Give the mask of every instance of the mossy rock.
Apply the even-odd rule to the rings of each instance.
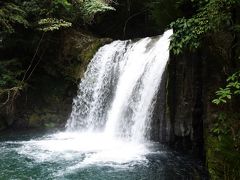
[[[29,116],[28,127],[31,128],[47,128],[47,129],[59,127],[59,126],[62,122],[62,121],[66,120],[65,117],[62,116],[55,112],[54,114],[53,112],[45,113],[43,112],[42,114],[38,114],[36,113],[32,114]]]
[[[86,70],[87,66],[94,55],[100,47],[112,41],[111,39],[107,38],[99,38],[95,37],[92,35],[85,32],[82,32],[74,30],[69,30],[64,33],[64,39],[62,45],[62,50],[59,59],[60,60],[58,64],[58,65],[62,71],[61,72],[65,78],[75,82],[77,83],[82,78],[84,73]]]
[[[34,73],[29,82],[31,88],[27,88],[26,92],[23,92],[16,103],[16,111],[14,117],[10,118],[0,118],[0,130],[5,129],[12,126],[15,129],[19,129],[26,128],[31,129],[62,128],[66,122],[71,112],[72,102],[73,97],[76,96],[77,86],[84,73],[86,70],[87,66],[94,55],[101,46],[112,41],[111,39],[98,38],[88,33],[70,29],[60,33],[56,42],[56,46],[52,47],[46,55],[44,63],[40,63],[39,66]]]
[[[31,128],[38,128],[42,127],[42,123],[43,125],[42,120],[41,118],[38,114],[34,113],[35,114],[31,114],[29,117],[28,127],[29,126]]]
[[[56,128],[58,126],[54,123],[50,122],[51,123],[46,123],[45,126],[45,128],[50,129]]]
[[[223,177],[227,177],[227,179],[239,179],[240,177],[240,152],[235,150],[233,138],[228,135],[225,135],[221,137],[221,139],[216,138],[218,137],[211,136],[210,133],[207,137],[206,156],[206,160],[209,172],[211,179],[216,180],[220,179]]]
[[[81,53],[81,58],[83,61],[84,62],[88,63],[93,57],[94,55],[101,46],[107,42],[108,42],[107,39],[96,39],[96,40],[92,42],[84,49],[83,50]]]
[[[59,116],[57,114],[51,113],[47,113],[43,116],[44,122],[44,128],[50,128],[48,129],[53,128],[54,128],[58,126],[59,120]]]

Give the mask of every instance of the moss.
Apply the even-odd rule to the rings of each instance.
[[[56,113],[47,113],[43,115],[44,122],[43,125],[45,128],[49,128],[50,130],[50,128],[54,128],[58,126],[59,124],[60,118],[61,120],[61,115],[58,116]]]
[[[0,130],[4,129],[11,126],[16,129],[27,128],[32,129],[30,128],[41,129],[48,128],[63,127],[66,122],[68,117],[71,112],[72,102],[73,97],[76,95],[77,90],[77,86],[84,73],[86,70],[88,64],[98,49],[103,45],[111,41],[110,39],[103,39],[97,38],[88,33],[69,29],[56,36],[59,40],[56,45],[49,49],[49,53],[44,56],[45,62],[39,64],[38,68],[34,71],[33,75],[29,81],[31,87],[21,94],[21,95],[16,103],[16,112],[13,118],[0,118]]]
[[[207,137],[206,156],[207,164],[209,171],[210,176],[212,180],[224,179],[228,180],[233,179],[240,179],[240,152],[235,149],[233,140],[232,139],[229,135],[225,135],[221,137],[221,139],[218,138],[209,134]]]
[[[29,117],[29,119],[28,126],[31,128],[38,128],[42,126],[42,123],[41,118],[38,114],[34,113],[35,114],[31,114]]]
[[[213,118],[213,122],[211,122],[210,127],[205,133],[206,153],[206,160],[209,171],[210,176],[212,180],[219,179],[240,179],[240,141],[239,118],[239,113],[232,111],[232,109],[229,110],[225,109],[215,114],[212,113]]]
[[[56,123],[55,123],[49,122],[51,123],[46,123],[45,126],[47,129],[52,129],[57,127]]]
[[[28,124],[29,128],[45,128],[49,129],[59,127],[59,126],[62,122],[66,120],[66,117],[56,112],[53,112],[51,108],[52,107],[49,107],[45,109],[47,111],[44,111],[44,109],[40,109],[41,113],[34,113],[29,116],[29,119]]]
[[[88,45],[88,47],[87,47],[83,50],[81,54],[81,58],[83,61],[84,62],[88,63],[93,57],[94,55],[97,51],[103,44],[102,40],[97,40],[93,42]]]
[[[77,64],[73,64],[68,67],[67,67],[65,72],[66,76],[65,77],[70,80],[75,82],[77,84],[83,75],[86,69],[86,66],[88,66],[81,63],[75,63]]]
[[[70,75],[76,80],[80,80],[83,76],[86,70],[87,66],[92,58],[93,58],[95,54],[98,50],[105,42],[103,40],[99,39],[98,39],[90,43],[89,44],[89,45],[81,51],[80,56],[78,56],[78,59],[80,59],[80,63],[76,64],[74,64],[69,68],[68,69]]]
[[[62,51],[59,58],[60,61],[56,64],[59,68],[61,71],[60,73],[68,80],[75,82],[77,84],[82,77],[84,73],[86,70],[88,64],[93,57],[94,55],[100,47],[107,43],[113,41],[110,39],[106,38],[100,39],[93,36],[89,34],[77,31],[71,30],[73,31],[68,31],[64,34],[64,38],[62,47]]]

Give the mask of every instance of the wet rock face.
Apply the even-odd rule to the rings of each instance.
[[[57,65],[63,75],[68,77],[73,81],[78,83],[82,77],[85,71],[88,64],[95,54],[100,47],[108,43],[112,42],[112,40],[108,38],[98,38],[84,32],[74,30],[70,30],[63,33],[63,35],[61,49],[59,53],[59,57],[58,59],[59,61]]]
[[[98,49],[98,48],[112,40],[108,39],[100,39],[86,33],[74,30],[68,30],[61,33],[59,37],[55,38],[59,40],[55,45],[51,47],[49,52],[47,52],[42,63],[37,68],[29,82],[30,86],[27,91],[23,92],[17,101],[14,114],[8,117],[4,117],[7,124],[0,124],[0,131],[7,128],[12,128],[21,130],[24,129],[48,129],[64,127],[69,115],[71,112],[73,98],[76,94],[78,84],[86,69],[88,64]]]
[[[184,55],[176,57],[171,56],[159,89],[152,123],[152,131],[151,136],[152,140],[168,144],[176,149],[189,153],[201,159],[204,159],[204,149],[206,134],[211,123],[216,117],[217,109],[211,102],[216,91],[221,85],[223,77],[221,60],[215,57],[211,56],[209,52],[204,52],[203,50],[195,53],[185,53]]]
[[[167,143],[177,149],[184,150],[197,155],[198,157],[203,155],[203,132],[204,106],[203,102],[205,90],[204,91],[205,85],[205,61],[199,54],[186,54],[181,57],[171,57],[165,73],[165,78],[161,83],[157,99],[155,111],[153,117],[152,128],[152,139],[163,143]]]
[[[168,95],[172,98],[168,103],[170,110],[171,116],[171,120],[173,127],[173,135],[171,140],[174,146],[183,146],[183,149],[188,149],[193,152],[197,154],[202,153],[203,141],[203,114],[204,106],[203,108],[204,84],[204,61],[200,55],[195,54],[191,55],[185,55],[179,58],[171,59],[170,66],[176,66],[169,69],[170,77],[170,84],[172,79],[173,85],[169,84],[172,88],[172,94]]]

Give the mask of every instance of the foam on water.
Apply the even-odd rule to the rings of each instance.
[[[151,38],[145,38],[135,42],[131,41],[116,41],[101,48],[96,54],[90,63],[84,77],[79,86],[78,96],[74,99],[72,113],[66,125],[66,132],[59,133],[28,141],[16,142],[20,145],[15,149],[19,154],[35,160],[37,162],[47,162],[64,161],[77,159],[77,164],[70,169],[83,166],[94,165],[126,166],[130,166],[136,163],[143,163],[147,161],[146,157],[151,151],[147,145],[150,128],[151,117],[155,102],[156,95],[161,81],[161,78],[169,57],[169,46],[172,30],[167,30],[163,36]]]
[[[152,112],[154,108],[157,93],[169,56],[169,51],[170,37],[174,31],[168,30],[163,35],[152,38],[145,38],[135,42],[131,41],[116,41],[101,48],[96,54],[90,63],[84,77],[79,86],[79,92],[73,103],[73,109],[70,117],[66,125],[68,131],[86,132],[103,132],[109,137],[123,138],[134,141],[143,141],[149,138],[150,126]]]
[[[17,153],[33,158],[36,162],[53,161],[59,161],[59,159],[66,160],[71,160],[75,158],[81,159],[81,166],[91,165],[95,164],[104,165],[117,165],[124,164],[129,162],[134,163],[146,161],[145,154],[149,153],[149,151],[144,144],[137,143],[129,141],[124,141],[120,139],[115,139],[107,137],[105,133],[60,133],[48,136],[44,138],[27,141],[15,142],[21,146],[17,148]],[[12,144],[14,142],[8,142]]]
[[[0,179],[52,179],[63,180],[67,179],[96,180],[103,180],[122,179],[126,180],[141,179],[204,179],[195,174],[200,170],[185,160],[180,158],[159,144],[148,141],[151,128],[152,111],[154,109],[156,97],[165,67],[169,57],[169,38],[173,32],[170,30],[165,32],[163,36],[141,39],[137,41],[115,41],[99,49],[87,68],[85,75],[80,84],[77,96],[73,102],[72,112],[66,124],[66,131],[49,135],[41,136],[38,134],[19,134],[14,136],[14,141],[10,141],[13,137],[9,136],[6,139],[0,138]]]

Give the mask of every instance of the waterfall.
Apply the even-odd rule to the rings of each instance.
[[[161,36],[150,38],[146,38],[135,41],[128,40],[126,41],[115,41],[100,48],[90,63],[84,76],[80,84],[77,96],[73,102],[72,112],[66,126],[67,131],[86,132],[101,132],[109,137],[113,137],[135,141],[141,141],[148,139],[149,135],[151,118],[155,102],[158,89],[161,82],[162,75],[165,69],[169,56],[169,51],[170,37],[173,33],[172,30],[168,30]]]
[[[169,56],[169,46],[172,30],[168,30],[161,36],[141,39],[137,41],[115,41],[99,49],[89,65],[84,77],[80,83],[78,93],[73,102],[72,112],[66,125],[66,130],[43,135],[29,132],[25,134],[21,133],[14,139],[12,135],[5,137],[5,135],[1,136],[0,143],[0,169],[1,179],[36,179],[85,179],[89,180],[122,179],[202,179],[200,175],[201,167],[197,167],[178,154],[172,152],[167,148],[156,142],[149,141],[149,136],[151,129],[150,125],[155,129],[161,130],[161,123],[155,126],[155,119],[159,120],[164,118],[155,118],[161,111],[160,100],[159,95],[163,95],[161,86],[166,81],[161,81]],[[158,113],[154,113],[157,108]],[[204,174],[203,179],[207,179]]]
[[[155,153],[159,155],[163,152],[156,143],[152,143],[149,139],[151,121],[155,107],[163,73],[169,58],[169,47],[172,30],[168,30],[163,35],[150,38],[144,38],[139,40],[115,41],[100,48],[91,61],[83,78],[79,85],[78,95],[74,98],[71,114],[66,124],[66,131],[56,133],[37,138],[32,139],[28,141],[22,141],[15,148],[15,141],[13,146],[18,154],[32,160],[38,164],[44,163],[57,164],[65,168],[52,175],[61,177],[65,175],[84,170],[88,171],[97,166],[112,167],[123,169],[143,167],[144,170],[147,167],[151,168],[148,155]],[[94,179],[98,179],[96,172]],[[112,170],[107,168],[108,173]],[[82,175],[80,179],[84,178]]]

